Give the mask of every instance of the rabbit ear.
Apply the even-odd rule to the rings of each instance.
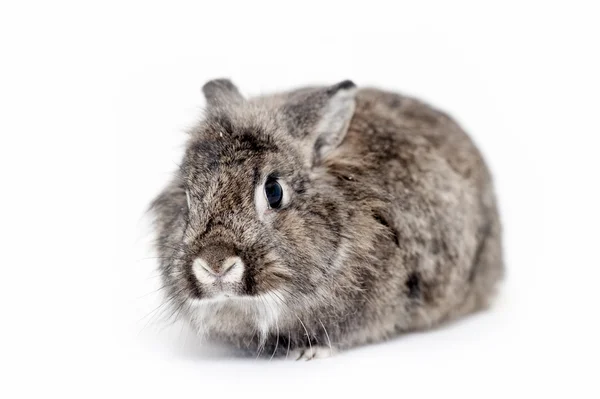
[[[228,79],[215,79],[207,82],[202,88],[204,94],[209,108],[217,107],[221,107],[232,104],[239,104],[245,101],[243,96],[240,93],[235,85]]]
[[[307,157],[313,164],[318,163],[332,150],[336,148],[342,141],[346,134],[355,109],[355,97],[357,89],[355,84],[348,79],[330,87],[300,91],[290,97],[289,101],[284,108],[284,112],[288,118],[288,126],[292,135],[302,140],[302,145],[307,148]]]
[[[316,160],[323,159],[326,154],[337,147],[344,138],[346,134],[355,109],[355,103],[356,87],[353,82],[347,80],[329,88],[327,93],[329,99],[324,107],[319,121],[315,129],[314,138],[316,139],[314,146]]]

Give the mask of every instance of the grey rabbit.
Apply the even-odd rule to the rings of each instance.
[[[310,87],[246,99],[228,79],[215,79],[203,85],[206,107],[204,118],[190,133],[182,163],[172,180],[152,204],[162,276],[168,302],[176,314],[186,319],[201,336],[265,356],[310,359],[329,356],[336,351],[392,338],[398,334],[426,329],[488,307],[503,276],[501,229],[491,175],[478,149],[458,124],[447,115],[415,99],[375,88],[358,88],[349,79],[328,87]]]

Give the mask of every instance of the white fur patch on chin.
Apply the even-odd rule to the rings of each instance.
[[[264,294],[260,294],[256,301],[255,305],[258,311],[257,327],[259,328],[262,339],[266,339],[269,332],[272,331],[273,327],[277,327],[277,323],[279,319],[281,311],[281,307],[279,301],[276,299],[281,297],[278,291],[274,290],[272,293]]]
[[[327,358],[332,356],[335,352],[333,349],[327,346],[312,346],[312,347],[297,349],[291,351],[288,358],[294,360],[310,360]]]
[[[282,293],[277,290],[273,290],[255,297],[243,296],[231,296],[227,297],[223,295],[211,298],[190,300],[191,310],[191,317],[198,330],[199,334],[203,336],[208,335],[212,330],[224,334],[227,330],[234,331],[239,331],[245,327],[252,326],[248,333],[258,331],[263,344],[270,332],[277,332],[282,310]]]

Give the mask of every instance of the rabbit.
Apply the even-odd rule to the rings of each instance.
[[[359,88],[349,79],[328,87],[314,86],[246,99],[229,79],[214,79],[202,86],[206,102],[203,119],[190,131],[182,162],[170,183],[152,202],[157,250],[168,304],[176,315],[185,319],[202,338],[260,355],[309,360],[326,357],[349,348],[387,340],[404,333],[424,330],[489,307],[504,273],[500,222],[491,174],[475,144],[452,118],[417,99],[374,88]]]

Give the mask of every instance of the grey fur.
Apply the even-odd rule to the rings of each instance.
[[[205,117],[191,133],[182,165],[172,182],[151,204],[156,220],[160,266],[171,307],[209,337],[262,353],[286,355],[291,351],[324,344],[337,350],[387,339],[404,332],[425,329],[487,307],[502,276],[501,230],[490,173],[474,143],[450,117],[415,99],[367,87],[359,90],[349,80],[330,87],[313,87],[245,100],[229,80],[216,80],[203,86],[208,105]],[[243,281],[235,287],[236,297],[217,300],[195,280],[190,270],[192,261],[207,248],[222,248],[241,257],[246,265]],[[257,214],[254,192],[273,173],[291,188],[291,201],[281,210],[270,210],[267,216]],[[186,204],[186,189],[191,199],[189,211]]]

